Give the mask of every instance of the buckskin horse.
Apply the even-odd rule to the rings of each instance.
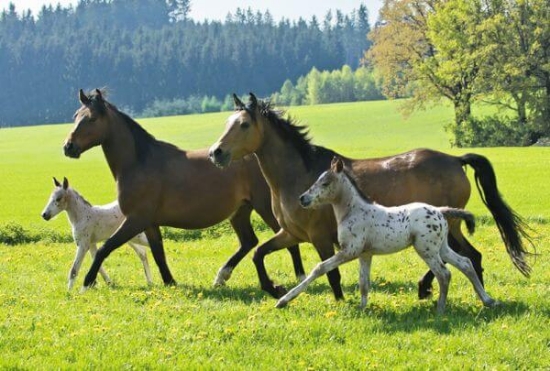
[[[525,247],[524,239],[531,243],[524,221],[508,205],[499,194],[494,171],[488,159],[478,154],[454,156],[427,149],[419,149],[389,157],[370,159],[352,159],[344,157],[329,149],[311,144],[307,134],[307,127],[298,125],[285,117],[282,111],[274,110],[267,101],[259,101],[251,92],[249,101],[246,105],[234,94],[236,110],[227,120],[225,130],[220,139],[210,147],[210,159],[218,166],[225,167],[247,155],[254,153],[259,161],[260,167],[271,189],[273,211],[282,229],[273,237],[256,249],[253,259],[260,279],[262,289],[278,299],[287,292],[283,286],[275,286],[267,274],[263,257],[277,250],[302,242],[311,242],[323,261],[334,255],[334,247],[337,243],[337,226],[330,206],[325,205],[317,209],[303,209],[299,203],[299,196],[330,166],[331,160],[335,155],[339,156],[356,177],[359,189],[378,203],[387,206],[393,206],[416,202],[422,202],[437,206],[446,206],[463,209],[470,197],[471,187],[463,167],[469,164],[475,171],[476,185],[483,201],[493,216],[511,260],[522,274],[529,276],[531,270],[525,259],[528,252]],[[483,283],[482,270],[482,255],[465,238],[457,221],[449,221],[449,242],[452,249],[471,260],[479,280]],[[335,269],[326,274],[336,299],[343,298],[339,271]],[[431,295],[431,286],[434,276],[430,270],[419,282],[419,298],[425,298]]]
[[[164,283],[168,285],[176,284],[167,264],[160,229],[160,225],[186,229],[197,229],[212,226],[228,218],[239,239],[240,247],[219,271],[215,283],[222,284],[229,278],[233,269],[258,242],[250,221],[251,213],[254,209],[275,232],[280,228],[271,211],[270,192],[254,157],[247,157],[224,170],[215,167],[208,159],[208,150],[184,151],[171,144],[157,140],[132,119],[106,100],[99,89],[87,95],[80,89],[79,94],[81,106],[74,115],[75,126],[66,139],[64,145],[65,156],[78,159],[82,153],[95,146],[101,146],[108,164],[116,182],[118,203],[126,218],[119,228],[98,250],[84,281],[84,289],[95,283],[99,268],[110,253],[141,232],[145,232],[155,261],[160,271]],[[303,278],[304,270],[297,245],[289,248],[292,256],[296,275]]]

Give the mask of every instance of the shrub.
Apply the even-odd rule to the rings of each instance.
[[[447,126],[446,129],[451,132],[454,138],[454,145],[458,147],[488,147],[511,146],[524,146],[532,144],[530,140],[531,134],[528,126],[508,117],[500,117],[496,115],[479,119],[472,117],[459,126],[452,124]]]

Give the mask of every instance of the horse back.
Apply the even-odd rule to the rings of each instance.
[[[378,203],[387,206],[401,205],[414,202],[422,202],[437,206],[449,206],[463,208],[469,199],[471,188],[459,158],[441,152],[425,149],[417,149],[401,154],[382,158],[351,160],[348,163],[355,175],[357,183],[362,192],[369,196]]]

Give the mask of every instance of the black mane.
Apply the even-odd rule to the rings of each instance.
[[[325,163],[325,161],[314,161],[325,156],[329,164],[334,152],[323,147],[311,144],[311,139],[308,135],[308,126],[297,124],[293,118],[283,118],[286,112],[282,110],[275,110],[269,101],[259,100],[257,108],[262,116],[272,123],[274,127],[282,138],[296,149],[303,160],[307,170],[312,170],[315,164]],[[247,106],[244,108],[254,119],[254,110]],[[318,171],[322,170],[319,167]]]
[[[129,116],[123,112],[119,111],[117,107],[103,98],[105,92],[101,90],[101,95],[94,91],[87,95],[91,101],[91,108],[101,114],[106,114],[108,110],[120,117],[131,133],[134,140],[138,161],[143,162],[152,148],[160,142],[153,136],[149,133],[134,120]]]

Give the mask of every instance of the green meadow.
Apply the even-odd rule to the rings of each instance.
[[[63,156],[62,145],[73,124],[66,124],[0,129],[0,241],[15,240],[16,244],[0,244],[0,369],[323,369],[550,369],[550,265],[547,255],[550,231],[550,147],[453,149],[443,128],[452,118],[452,109],[443,105],[416,113],[405,120],[398,111],[399,102],[389,101],[293,107],[288,110],[289,115],[309,127],[313,143],[331,148],[349,157],[380,157],[426,146],[457,155],[472,152],[486,155],[493,164],[502,196],[531,226],[537,254],[531,258],[533,276],[527,280],[513,267],[488,212],[473,185],[472,196],[467,208],[479,216],[478,231],[469,240],[483,253],[486,289],[502,305],[492,309],[483,308],[466,279],[454,268],[445,316],[435,315],[435,299],[418,301],[415,284],[427,267],[412,251],[374,259],[372,273],[373,287],[366,310],[359,309],[360,297],[357,289],[358,265],[355,261],[341,268],[346,301],[336,302],[325,277],[318,280],[284,310],[274,309],[275,301],[260,290],[251,254],[237,267],[226,287],[211,287],[217,271],[236,248],[237,240],[226,224],[199,233],[169,232],[165,244],[169,266],[179,285],[165,288],[150,255],[155,284],[147,287],[138,257],[126,246],[116,251],[104,263],[115,284],[107,287],[101,279],[96,288],[83,294],[66,291],[66,278],[75,252],[65,214],[47,223],[39,217],[53,187],[52,177],[66,178],[93,205],[115,200],[115,185],[100,148],[89,150],[78,161]],[[212,145],[223,131],[228,112],[223,113],[136,120],[155,136],[189,150]],[[283,251],[267,256],[266,266],[273,279],[289,288],[296,284],[288,252]],[[304,243],[301,250],[307,272],[320,261],[311,245]],[[88,257],[84,262],[77,283],[81,283],[91,261]],[[259,226],[260,241],[266,241],[272,234]]]

